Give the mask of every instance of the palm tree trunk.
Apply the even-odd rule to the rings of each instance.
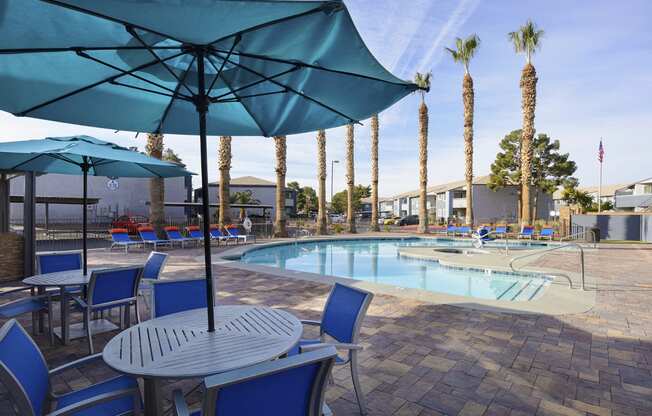
[[[219,184],[219,225],[222,229],[231,222],[230,213],[230,172],[232,156],[231,147],[231,136],[221,136],[220,138],[218,151],[219,157],[219,169],[220,173]]]
[[[276,205],[274,231],[274,237],[281,238],[288,236],[286,225],[285,200],[285,182],[287,169],[286,162],[286,155],[287,149],[285,136],[275,136],[274,139],[275,143],[276,163]]]
[[[149,220],[157,235],[160,237],[164,236],[165,217],[164,214],[164,198],[165,190],[163,178],[150,178],[150,209]],[[149,156],[159,159],[162,159],[163,147],[163,134],[148,133],[147,138],[146,151]]]
[[[472,77],[468,73],[464,75],[463,84],[464,121],[464,141],[465,163],[466,197],[466,225],[473,226],[474,221],[473,210],[473,130],[474,108],[474,90]]]
[[[371,201],[372,205],[371,218],[371,231],[379,231],[378,218],[378,155],[379,133],[379,119],[377,113],[371,117]]]
[[[347,172],[346,176],[347,184],[347,217],[348,231],[351,233],[356,233],[354,206],[354,128],[353,124],[348,124],[346,127],[346,158]]]
[[[520,84],[522,95],[522,102],[523,124],[521,142],[521,177],[522,199],[522,210],[521,221],[522,225],[530,225],[531,221],[531,211],[530,186],[532,170],[532,161],[533,155],[532,142],[534,134],[534,124],[536,101],[536,86],[537,80],[535,68],[532,64],[528,64],[523,68]]]
[[[428,145],[428,109],[422,96],[422,100],[419,109],[419,176],[420,180],[419,195],[419,216],[418,233],[428,233],[427,191],[427,167]]]
[[[317,235],[327,235],[326,205],[326,179],[327,175],[326,156],[326,134],[324,130],[319,130],[317,135],[318,153],[318,204],[317,227]]]

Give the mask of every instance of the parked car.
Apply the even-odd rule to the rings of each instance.
[[[146,217],[138,215],[132,216],[124,215],[119,217],[111,223],[112,228],[122,228],[127,229],[129,234],[137,234],[137,228],[140,226],[144,226],[149,225],[149,219]]]
[[[332,223],[344,223],[345,221],[345,216],[341,214],[330,214],[330,219]]]
[[[418,215],[410,215],[402,217],[395,223],[400,226],[411,225],[415,225],[419,223],[419,219]]]

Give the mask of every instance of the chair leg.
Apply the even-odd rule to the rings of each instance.
[[[49,339],[50,345],[54,345],[54,341],[53,322],[53,309],[51,300],[48,304],[48,329]]]
[[[137,297],[135,302],[134,300],[134,305],[133,303],[135,310],[136,322],[138,325],[141,321],[139,309]]]
[[[364,394],[359,380],[358,367],[358,362],[357,351],[351,351],[351,360],[350,364],[351,368],[351,373],[355,392],[361,414],[364,415],[366,414],[366,408]]]
[[[88,345],[89,355],[90,355],[94,354],[94,350],[93,345],[91,328],[90,323],[90,318],[91,316],[90,309],[86,309],[84,316],[84,320],[86,328]]]

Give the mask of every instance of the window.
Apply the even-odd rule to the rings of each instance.
[[[643,184],[643,193],[646,194],[652,194],[652,184]]]

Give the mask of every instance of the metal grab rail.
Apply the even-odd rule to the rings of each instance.
[[[471,237],[479,241],[482,241],[482,238],[487,237],[493,234],[497,236],[502,235],[504,236],[505,245],[505,249],[506,255],[509,255],[509,243],[508,245],[509,239],[506,233],[498,233],[494,230],[491,231],[489,231],[486,235],[481,236],[477,233],[472,233]]]
[[[579,249],[580,257],[581,290],[586,290],[585,285],[585,271],[584,254],[584,250],[579,244],[575,243],[570,243],[558,246],[557,246],[543,250],[538,250],[535,252],[512,258],[510,261],[509,266],[513,272],[518,271],[514,268],[513,263],[518,260],[525,258],[543,254],[564,248],[571,247],[575,247]],[[552,275],[564,277],[568,280],[570,289],[573,289],[572,279],[567,275],[562,273],[556,274],[553,273]]]
[[[586,233],[589,232],[591,233],[593,237],[592,242],[593,240],[593,248],[597,248],[597,236],[595,230],[591,229],[585,229],[585,230],[563,237],[560,238],[559,242],[567,241],[579,236],[584,236],[585,241],[586,239]]]

